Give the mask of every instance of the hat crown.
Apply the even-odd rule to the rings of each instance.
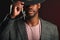
[[[31,0],[25,0],[28,1],[33,1]]]
[[[13,2],[20,1],[27,2],[25,1],[29,2],[31,1],[34,2],[32,1],[37,2],[35,1],[41,2],[39,3],[46,1],[44,0],[10,0]]]
[[[21,1],[25,3],[25,5],[27,5],[39,3],[42,3],[46,0],[11,0],[13,4],[14,3],[17,1]]]

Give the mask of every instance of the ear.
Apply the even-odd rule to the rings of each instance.
[[[37,4],[39,9],[41,8],[41,4],[39,3]]]

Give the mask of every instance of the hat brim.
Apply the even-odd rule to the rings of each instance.
[[[36,0],[32,1],[20,0],[10,0],[14,3],[18,1],[21,1],[25,3],[25,5],[37,4],[38,3],[42,3],[46,0]]]
[[[46,0],[41,0],[37,1],[33,1],[27,2],[29,1],[24,1],[25,5],[37,4],[38,3],[42,3]]]

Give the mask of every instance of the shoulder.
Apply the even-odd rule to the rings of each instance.
[[[44,37],[51,37],[52,39],[53,40],[58,40],[59,38],[59,33],[57,27],[58,26],[48,21],[41,19],[42,31],[43,33],[41,34],[45,35],[49,35]]]
[[[41,22],[43,30],[45,30],[49,32],[54,33],[52,32],[58,33],[57,25],[54,24],[48,21],[41,19]]]
[[[41,21],[42,25],[43,25],[54,28],[55,27],[57,27],[57,25],[56,25],[51,22],[41,19]]]

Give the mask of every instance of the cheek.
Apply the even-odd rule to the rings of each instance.
[[[34,8],[35,11],[38,11],[38,8]]]
[[[38,7],[36,6],[32,8],[35,10],[38,11]]]

